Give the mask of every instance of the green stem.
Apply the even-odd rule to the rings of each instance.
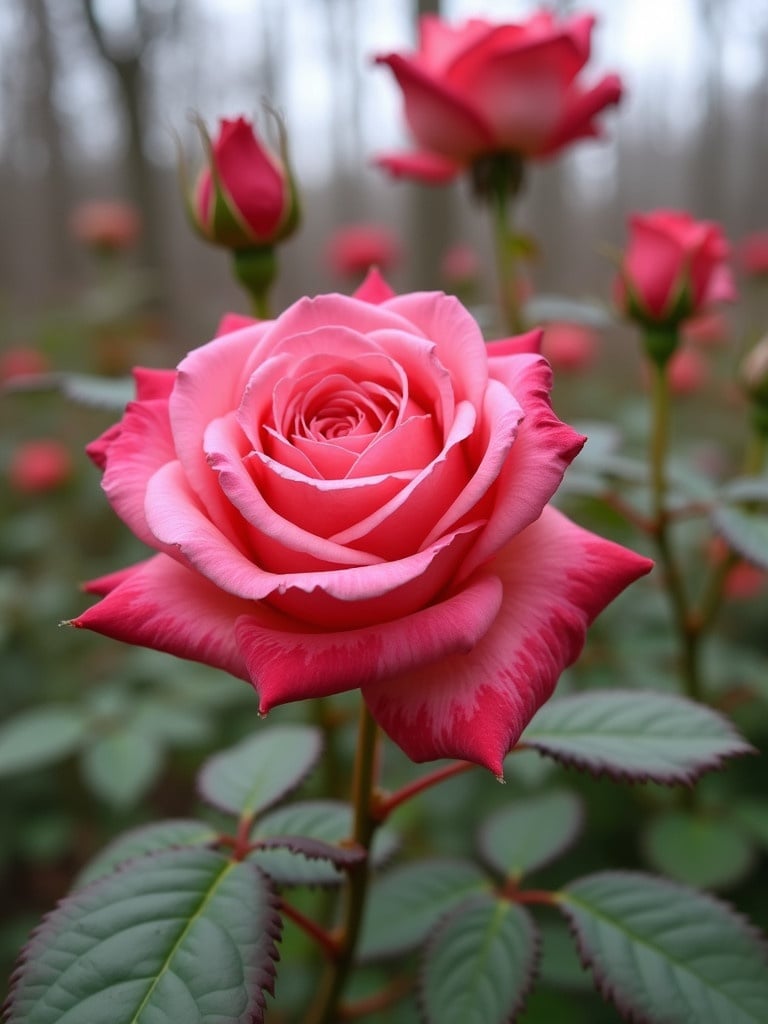
[[[338,1018],[338,1006],[349,974],[353,966],[354,956],[364,910],[369,878],[369,857],[351,867],[348,874],[341,931],[338,943],[338,953],[333,963],[328,965],[318,993],[306,1019],[306,1024],[333,1024]],[[377,726],[364,702],[361,707],[353,786],[354,825],[352,840],[368,852],[378,823],[372,812],[372,800],[375,780],[377,752]]]
[[[269,300],[269,290],[265,289],[258,292],[250,292],[251,308],[254,317],[259,320],[266,320],[271,319],[270,305]]]
[[[493,203],[492,208],[497,274],[502,315],[506,329],[513,334],[521,333],[525,329],[520,308],[518,293],[517,262],[514,246],[514,234],[511,228],[511,214],[510,189],[500,182],[493,190]]]
[[[667,482],[666,463],[669,444],[669,425],[670,401],[667,370],[667,358],[651,360],[653,378],[652,399],[652,422],[650,456],[654,535],[665,584],[669,597],[681,646],[682,661],[681,665],[682,679],[685,692],[691,699],[699,699],[701,690],[699,660],[699,635],[692,622],[688,609],[688,603],[681,574],[673,554],[669,532],[669,521],[666,505]]]

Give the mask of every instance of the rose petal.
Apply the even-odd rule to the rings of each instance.
[[[494,486],[495,505],[485,530],[462,569],[460,578],[473,572],[513,537],[536,519],[559,485],[567,467],[583,446],[585,438],[560,420],[552,409],[549,399],[552,377],[551,367],[541,356],[522,355],[493,361],[491,371],[513,394],[525,412],[514,443]]]
[[[254,318],[231,312],[223,315],[219,322],[216,332],[215,337],[219,337],[226,334],[232,333],[259,322]]]
[[[615,105],[620,102],[624,91],[621,80],[615,73],[604,76],[593,88],[584,90],[575,84],[567,91],[559,123],[538,155],[549,157],[568,144],[581,138],[600,137],[603,129],[593,119],[607,107]]]
[[[548,507],[539,519],[518,536],[485,568],[499,576],[505,589],[501,608],[489,630],[468,655],[451,657],[388,681],[362,684],[363,696],[377,722],[411,759],[418,762],[447,757],[470,760],[502,776],[504,758],[540,706],[548,699],[561,672],[579,656],[588,624],[629,584],[650,570],[652,562],[576,526],[555,510]]]
[[[544,332],[542,328],[537,328],[523,334],[485,343],[489,359],[489,366],[493,377],[494,360],[499,357],[521,354],[539,354]]]
[[[430,184],[446,184],[462,174],[465,166],[460,162],[425,151],[379,154],[374,160],[375,164],[397,178],[404,177]]]
[[[373,266],[368,271],[363,281],[353,294],[355,298],[377,305],[391,298],[396,294],[382,275],[377,267]]]
[[[136,367],[132,371],[136,386],[136,394],[138,400],[161,399],[167,399],[172,391],[176,378],[176,370],[171,370]]]
[[[325,696],[356,688],[362,684],[389,678],[401,672],[417,670],[449,655],[467,653],[488,630],[498,611],[503,590],[497,577],[483,576],[473,581],[459,593],[437,604],[381,625],[342,632],[292,633],[267,628],[252,617],[244,616],[237,622],[237,637],[253,682],[260,695],[260,712],[265,713],[273,707],[290,701]]]
[[[245,663],[235,639],[234,624],[243,613],[258,614],[252,604],[224,593],[195,572],[187,569],[165,555],[158,555],[123,572],[121,581],[100,601],[70,622],[74,627],[90,629],[115,639],[143,646],[214,666],[241,678],[248,679]],[[271,624],[276,619],[265,609],[264,620]]]

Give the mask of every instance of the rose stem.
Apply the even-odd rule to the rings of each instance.
[[[321,947],[329,959],[333,959],[337,954],[337,946],[335,940],[328,932],[283,899],[281,903],[281,912],[299,927]]]
[[[389,794],[382,793],[375,796],[374,801],[374,811],[377,821],[384,821],[398,806],[427,789],[447,779],[478,766],[474,763],[465,761],[459,761],[427,774]]]
[[[319,991],[306,1019],[306,1024],[334,1024],[338,1017],[337,1008],[349,973],[353,965],[354,954],[362,920],[369,878],[369,857],[351,866],[348,872],[342,925],[338,941],[338,951],[335,960],[327,966]],[[377,736],[377,725],[363,701],[361,706],[353,785],[354,826],[352,840],[368,852],[378,823],[372,813],[372,797],[375,779]]]
[[[490,185],[497,272],[502,312],[506,329],[513,334],[521,333],[525,329],[518,298],[517,263],[515,249],[515,236],[511,226],[511,213],[514,200],[522,185],[523,164],[521,160],[502,156],[495,159],[490,166]]]
[[[699,699],[700,693],[698,634],[688,613],[688,604],[681,575],[672,551],[668,527],[669,523],[666,507],[667,478],[666,463],[669,440],[669,423],[670,399],[667,370],[668,357],[652,359],[652,425],[650,443],[650,462],[654,529],[653,533],[664,577],[682,647],[682,676],[685,693],[692,699]]]

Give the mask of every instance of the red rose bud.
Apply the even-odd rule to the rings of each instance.
[[[212,141],[201,124],[200,129],[207,152],[208,162],[201,172],[188,204],[188,211],[194,227],[211,243],[235,250],[270,246],[291,234],[297,226],[299,218],[298,199],[287,156],[287,142],[283,124],[278,121],[280,141],[279,156],[268,149],[257,137],[251,124],[242,117],[233,120],[221,120],[218,136]]]
[[[53,438],[22,443],[14,453],[9,466],[8,475],[11,487],[19,493],[30,494],[43,493],[58,488],[70,478],[72,471],[72,461],[70,452],[65,445]]]
[[[675,330],[685,321],[698,314],[714,302],[734,300],[735,291],[730,271],[726,262],[730,248],[718,224],[698,221],[685,212],[660,210],[631,216],[629,241],[622,263],[617,288],[617,302],[627,315],[647,328]]]
[[[622,88],[619,78],[611,73],[588,87],[581,74],[589,59],[594,18],[585,14],[558,21],[553,14],[544,10],[521,22],[496,24],[477,18],[453,27],[434,15],[421,18],[418,52],[407,54],[394,53],[377,57],[377,62],[390,66],[403,93],[406,120],[418,148],[416,152],[384,155],[376,161],[390,172],[430,182],[446,182],[481,159],[509,153],[519,159],[547,158],[579,139],[601,135],[597,116],[621,98]]]

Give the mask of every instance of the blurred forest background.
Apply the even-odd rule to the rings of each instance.
[[[375,152],[407,146],[399,92],[388,70],[371,66],[372,54],[413,46],[417,13],[432,10],[457,19],[479,14],[513,21],[535,9],[532,2],[449,0],[185,0],[3,0],[0,8],[0,288],[8,344],[22,343],[28,323],[44,309],[64,308],[90,270],[68,227],[75,204],[93,197],[134,201],[145,217],[137,263],[146,269],[174,356],[206,340],[223,308],[242,308],[224,257],[195,239],[185,223],[176,170],[179,143],[194,166],[201,145],[190,115],[199,113],[213,130],[219,116],[260,116],[263,97],[284,114],[304,200],[305,226],[284,250],[280,302],[336,286],[322,255],[325,241],[334,227],[353,220],[382,221],[397,229],[405,254],[394,284],[434,287],[440,255],[450,243],[470,237],[486,257],[490,243],[463,184],[438,190],[389,180],[370,164]],[[723,223],[731,240],[768,225],[768,58],[768,6],[761,0],[591,0],[598,18],[589,78],[615,69],[627,84],[620,109],[605,116],[606,139],[577,145],[561,160],[532,168],[521,217],[542,248],[532,272],[537,288],[575,295],[604,293],[610,265],[607,250],[621,245],[628,211],[676,205]],[[562,13],[585,8],[562,1],[549,5]]]

